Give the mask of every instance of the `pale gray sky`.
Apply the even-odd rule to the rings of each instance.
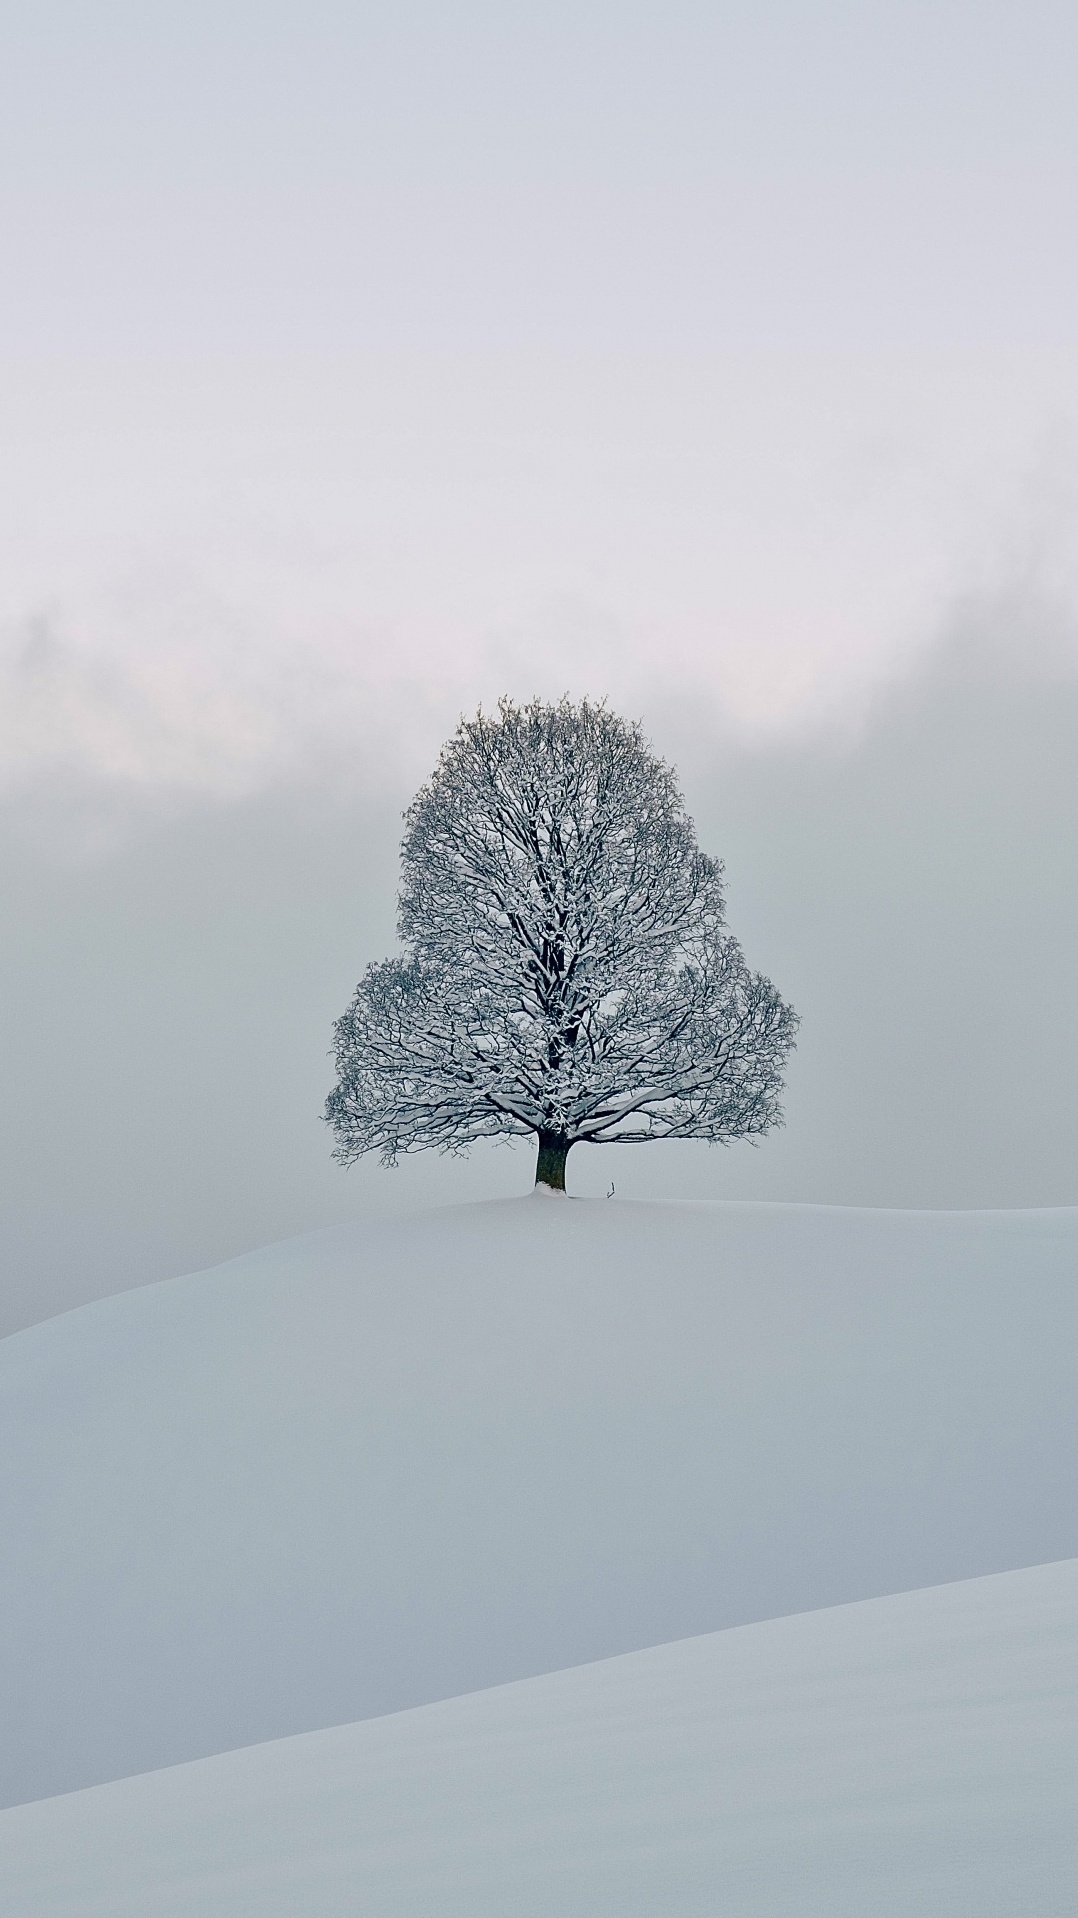
[[[329,1026],[365,961],[390,942],[399,812],[461,710],[502,693],[604,692],[680,764],[705,845],[728,859],[733,928],[805,1014],[785,1134],[756,1154],[623,1153],[570,1174],[591,1185],[896,1204],[1036,1204],[1074,1200],[1078,291],[1076,245],[1078,18],[1062,5],[351,7],[52,5],[0,21],[0,546],[0,836],[6,879],[3,1260],[9,1323],[371,1204],[504,1189],[528,1175],[512,1153],[339,1175],[319,1124]]]

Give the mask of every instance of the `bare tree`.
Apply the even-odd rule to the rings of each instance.
[[[592,703],[516,706],[503,699],[496,714],[462,722],[406,816],[398,923],[405,956],[370,965],[334,1032],[338,1082],[325,1108],[343,1164],[375,1149],[391,1164],[401,1152],[433,1146],[454,1150],[495,1134],[538,1135],[537,1182],[563,1191],[568,1150],[579,1142],[627,1143],[662,1138],[695,1138],[718,1142],[761,1135],[781,1122],[781,1075],[798,1020],[768,980],[747,970],[738,942],[725,931],[721,865],[700,852],[672,771],[650,751],[639,730]]]

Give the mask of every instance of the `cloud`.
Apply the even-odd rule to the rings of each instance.
[[[739,648],[675,618],[666,634],[645,616],[633,621],[579,595],[561,594],[511,618],[466,629],[446,619],[436,635],[414,615],[348,623],[322,606],[305,623],[294,604],[260,616],[253,602],[190,571],[160,569],[131,574],[121,586],[7,623],[0,631],[0,808],[41,842],[107,849],[132,831],[194,807],[230,803],[281,787],[370,793],[421,779],[460,714],[509,692],[518,697],[589,694],[684,733],[683,714],[693,713],[704,733],[766,753],[769,742],[855,734],[908,674],[922,674],[931,648],[923,638],[894,654],[836,658],[805,640]],[[965,647],[978,672],[1078,671],[1078,644],[1066,569],[1051,561],[1067,543],[1051,530],[1013,551],[1011,575],[952,597],[934,653],[956,659]],[[1040,522],[1059,517],[1057,495],[1049,512],[1040,501]]]

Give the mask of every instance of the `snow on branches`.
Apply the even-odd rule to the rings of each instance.
[[[370,966],[334,1032],[338,1082],[325,1110],[344,1164],[373,1149],[391,1163],[399,1153],[431,1145],[456,1150],[488,1135],[538,1134],[538,1180],[563,1187],[566,1152],[577,1142],[627,1143],[659,1138],[697,1138],[717,1142],[761,1135],[781,1121],[781,1076],[798,1020],[768,980],[748,970],[736,940],[726,931],[721,866],[699,850],[672,771],[650,751],[639,730],[596,704],[516,705],[503,699],[496,715],[463,721],[406,815],[398,925],[405,956]]]

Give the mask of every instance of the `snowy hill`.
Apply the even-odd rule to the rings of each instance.
[[[383,1713],[736,1623],[1068,1556],[1078,1551],[1078,1213],[912,1214],[769,1206],[651,1206],[542,1197],[315,1233],[194,1276],[101,1301],[0,1344],[0,1801],[8,1803],[300,1731]]]
[[[712,1918],[923,1918],[927,1912],[953,1918],[1071,1918],[1078,1884],[1078,1560],[714,1634],[384,1718],[237,1752],[0,1813],[0,1906],[9,1918],[301,1918],[348,1911],[392,1918],[437,1911],[439,1918]]]

